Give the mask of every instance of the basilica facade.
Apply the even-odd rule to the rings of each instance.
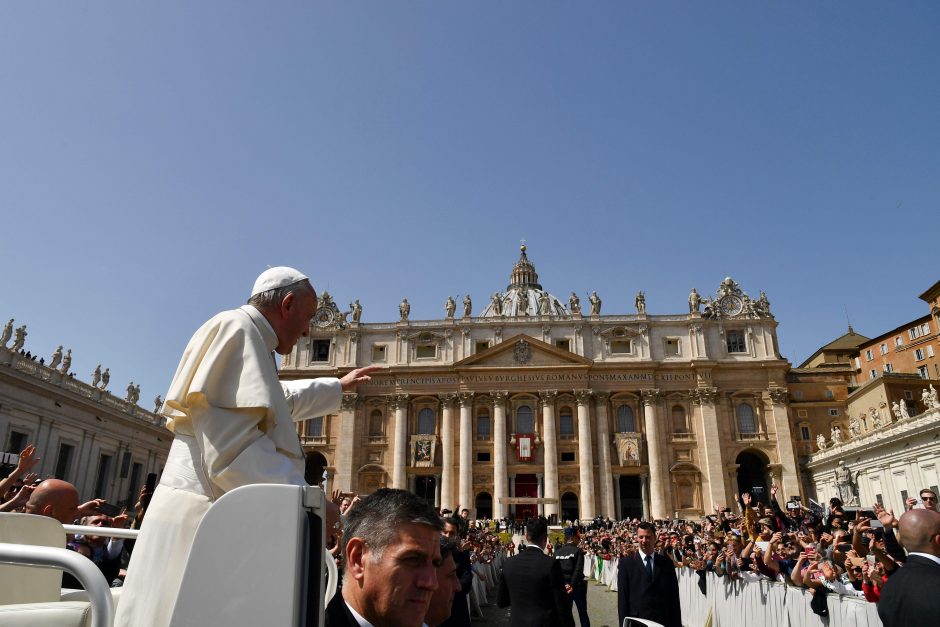
[[[344,313],[325,292],[309,333],[280,364],[282,379],[336,376],[370,363],[387,366],[354,394],[345,394],[340,413],[314,419],[298,426],[306,452],[324,466],[331,488],[366,494],[382,486],[409,489],[441,508],[467,507],[477,517],[518,517],[539,513],[558,519],[697,516],[719,505],[732,506],[736,491],[766,492],[774,480],[788,496],[801,493],[784,386],[789,365],[777,350],[776,323],[765,294],[752,300],[732,278],[721,280],[714,295],[688,294],[688,311],[664,315],[647,313],[644,293],[637,293],[635,313],[605,313],[596,292],[583,305],[574,293],[564,302],[543,289],[524,245],[505,289],[493,294],[484,309],[475,315],[469,297],[461,304],[448,297],[441,320],[410,320],[410,303],[401,301],[399,321],[363,323],[358,300]]]

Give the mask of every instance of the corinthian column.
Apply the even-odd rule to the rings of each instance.
[[[776,442],[780,463],[780,487],[784,494],[796,495],[802,493],[801,487],[797,477],[797,463],[788,419],[787,402],[788,394],[785,388],[773,387],[766,391],[772,406],[771,415],[776,432]]]
[[[612,519],[616,519],[615,513],[614,490],[612,483],[612,478],[610,452],[610,440],[608,424],[608,404],[609,394],[605,392],[594,392],[595,402],[597,441],[597,449],[598,453],[600,506],[602,515]]]
[[[407,434],[407,414],[408,394],[400,394],[393,397],[390,404],[395,409],[395,438],[393,454],[392,488],[401,489],[407,489],[406,472]]]
[[[544,461],[544,498],[554,500],[554,502],[545,504],[544,510],[546,517],[558,514],[559,503],[557,447],[556,436],[554,403],[558,391],[544,391],[540,393],[543,415],[542,434]]]
[[[454,428],[453,405],[456,395],[451,393],[438,395],[442,406],[442,424],[441,428],[442,448],[442,466],[440,492],[440,508],[453,510],[455,505],[453,493],[454,481]]]
[[[656,405],[660,396],[659,389],[647,389],[641,391],[645,409],[645,425],[650,472],[651,476],[650,497],[652,510],[651,515],[653,519],[665,519],[669,518],[664,497],[664,490],[666,478],[660,453],[661,444],[660,439],[660,430],[656,414]]]
[[[694,403],[698,405],[701,418],[701,430],[703,438],[706,476],[709,484],[708,504],[717,504],[721,506],[730,505],[732,501],[728,501],[725,486],[725,474],[722,456],[720,433],[715,406],[717,388],[711,387],[692,389],[690,395]]]
[[[461,508],[466,508],[472,511],[474,506],[473,500],[472,447],[472,414],[473,392],[463,392],[458,394],[460,405],[459,482],[459,504]]]
[[[579,473],[580,479],[580,520],[590,520],[595,517],[594,469],[591,436],[589,403],[592,395],[590,390],[574,391],[577,404],[578,420]]]
[[[356,426],[356,419],[357,407],[361,404],[356,393],[343,393],[340,416],[340,431],[335,460],[336,473],[333,488],[348,492],[356,491],[355,478],[355,457],[354,452],[358,436]]]
[[[508,393],[504,391],[492,392],[494,403],[494,517],[498,519],[508,516],[508,507],[502,501],[508,494],[507,454],[506,421],[505,403],[508,397]]]

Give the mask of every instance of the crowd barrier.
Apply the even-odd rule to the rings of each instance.
[[[737,627],[743,625],[761,625],[781,627],[882,627],[876,605],[861,598],[841,596],[831,593],[827,595],[828,618],[824,619],[813,612],[810,606],[812,596],[808,590],[765,579],[751,582],[720,577],[712,573],[706,573],[706,594],[702,594],[699,584],[699,574],[689,569],[677,569],[680,596],[682,620],[684,627]],[[585,562],[584,575],[602,584],[613,591],[617,591],[617,560],[608,560],[589,555]]]

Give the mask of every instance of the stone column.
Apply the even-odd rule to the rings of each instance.
[[[542,436],[544,460],[544,498],[555,499],[555,503],[545,503],[545,516],[558,515],[560,498],[558,483],[558,460],[554,404],[557,396],[557,391],[544,391],[540,393],[543,414]]]
[[[442,408],[441,442],[442,448],[442,469],[440,491],[440,508],[453,510],[455,505],[453,492],[454,484],[454,426],[453,403],[456,398],[454,393],[439,395]]]
[[[701,419],[701,430],[704,447],[702,451],[704,459],[704,467],[709,486],[708,491],[708,499],[704,505],[704,510],[709,511],[713,503],[722,506],[731,506],[732,502],[728,500],[724,478],[724,465],[721,444],[720,429],[715,408],[715,402],[717,395],[717,388],[711,387],[705,387],[690,390],[690,395],[694,403],[698,406]]]
[[[463,392],[458,394],[460,405],[459,446],[459,486],[458,495],[460,508],[474,509],[473,494],[472,446],[473,442],[472,433],[472,416],[473,392]]]
[[[502,501],[508,494],[507,455],[507,444],[505,404],[509,394],[504,391],[492,392],[494,407],[494,435],[494,449],[493,453],[494,465],[494,518],[502,518],[507,516],[508,508]]]
[[[641,391],[644,407],[647,447],[651,480],[650,492],[651,498],[651,514],[653,519],[664,519],[671,518],[671,513],[667,511],[667,507],[664,497],[664,490],[667,477],[664,471],[664,462],[660,453],[661,441],[660,428],[656,414],[656,406],[661,392],[657,389],[646,389]]]
[[[797,464],[787,411],[787,400],[788,394],[785,388],[774,387],[769,389],[767,393],[772,404],[771,418],[775,429],[777,450],[781,469],[781,482],[779,486],[783,494],[788,496],[798,494],[802,495],[801,488],[798,478]]]
[[[334,462],[335,472],[333,488],[348,492],[356,492],[356,474],[355,452],[358,448],[358,431],[356,427],[357,409],[361,404],[356,393],[344,393],[342,398],[339,435]]]
[[[395,436],[393,456],[392,488],[401,489],[407,489],[406,457],[408,448],[407,439],[407,418],[408,394],[399,394],[392,397],[389,406],[395,410]]]
[[[441,475],[435,475],[435,490],[434,505],[436,509],[441,510]]]
[[[615,514],[611,516],[611,520],[619,520],[621,513],[621,497],[619,487],[620,473],[612,475],[613,484],[615,489],[614,496],[614,502]]]
[[[580,490],[580,510],[579,514],[581,520],[592,520],[595,516],[594,464],[591,438],[590,409],[589,405],[592,394],[590,390],[579,390],[574,392],[577,404],[578,422],[578,447]]]
[[[650,481],[649,474],[644,474],[640,476],[641,478],[641,485],[642,513],[643,520],[650,520],[649,483]]]
[[[536,473],[537,487],[537,498],[544,498],[544,473]],[[540,502],[537,506],[537,511],[538,515],[546,515],[545,510],[545,504]]]
[[[595,402],[598,462],[599,468],[599,477],[600,509],[602,515],[614,519],[615,508],[614,497],[614,491],[615,487],[612,483],[610,449],[610,438],[608,420],[608,405],[609,393],[603,392],[594,392]]]

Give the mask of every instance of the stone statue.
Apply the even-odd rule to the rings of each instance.
[[[134,398],[134,402],[136,403],[139,401],[140,397],[140,390],[141,392],[140,384],[135,385]]]
[[[896,401],[892,403],[892,412],[896,420],[901,420],[902,418],[901,408],[898,402]]]
[[[645,315],[646,311],[645,296],[642,290],[637,293],[635,300],[635,304],[638,314]]]
[[[356,323],[360,323],[362,312],[362,307],[357,298],[350,306],[352,317],[352,321]]]
[[[14,319],[11,318],[5,325],[3,329],[2,333],[0,333],[0,347],[6,348],[7,343],[8,343],[12,336],[13,330],[13,325]]]
[[[580,300],[576,293],[572,292],[569,299],[570,310],[572,314],[581,314]]]
[[[834,446],[838,445],[842,443],[842,433],[841,429],[838,425],[834,425],[831,429],[830,438]]]
[[[471,298],[468,293],[463,300],[463,317],[470,317],[472,309],[472,302]]]
[[[906,402],[906,400],[902,398],[899,403],[899,407],[900,411],[899,419],[902,419],[910,417],[909,411]]]
[[[839,497],[845,505],[850,505],[856,503],[856,498],[854,487],[852,481],[851,471],[845,465],[844,461],[840,461],[838,466],[835,470],[835,478]]]
[[[109,368],[105,368],[105,369],[101,374],[101,389],[104,390],[107,388],[110,380]]]
[[[456,304],[453,298],[449,295],[445,303],[445,312],[446,318],[453,318],[455,314],[456,308]]]
[[[60,371],[63,374],[68,374],[71,365],[72,359],[71,353],[71,349],[68,349],[65,355],[64,355]]]
[[[497,292],[491,296],[491,300],[493,311],[497,316],[502,316],[503,312],[503,301],[501,295]]]
[[[126,395],[125,400],[129,402],[134,402],[134,395],[135,389],[133,380],[128,385],[126,389]]]
[[[95,369],[93,373],[92,384],[93,387],[98,387],[101,380],[101,375],[102,373],[100,364],[98,364]]]
[[[820,451],[825,450],[826,446],[826,440],[822,433],[818,434],[816,440],[818,448]]]
[[[11,347],[14,352],[19,352],[23,347],[25,343],[26,336],[28,335],[26,325],[22,325],[15,330],[14,341],[12,347]]]
[[[849,429],[851,437],[855,438],[859,437],[861,431],[861,427],[859,421],[856,417],[852,417],[849,422]]]
[[[539,315],[549,315],[551,312],[549,295],[543,291],[539,298]]]
[[[399,306],[400,316],[401,321],[407,321],[410,314],[410,303],[406,300],[408,299],[404,297]]]
[[[932,383],[929,386],[930,393],[929,391],[929,396],[931,403],[931,408],[935,408],[940,407],[940,398],[938,398],[938,392],[934,387]]]
[[[49,365],[50,368],[55,369],[61,362],[63,354],[62,351],[64,346],[60,345],[55,349],[52,355]]]
[[[163,402],[161,395],[157,395],[154,400],[154,408],[153,413],[158,414],[162,406]]]
[[[700,313],[700,308],[702,300],[695,288],[692,288],[691,292],[690,292],[688,301],[689,305],[690,313]]]
[[[517,315],[527,316],[528,314],[529,297],[527,288],[523,288],[518,291],[518,300]]]
[[[875,429],[879,428],[882,426],[880,414],[876,408],[872,407],[869,411],[872,423],[872,428]]]
[[[756,309],[759,314],[763,316],[771,316],[770,305],[769,301],[764,291],[761,289]]]
[[[592,291],[589,300],[591,307],[591,315],[600,315],[601,311],[602,302],[595,291]]]

